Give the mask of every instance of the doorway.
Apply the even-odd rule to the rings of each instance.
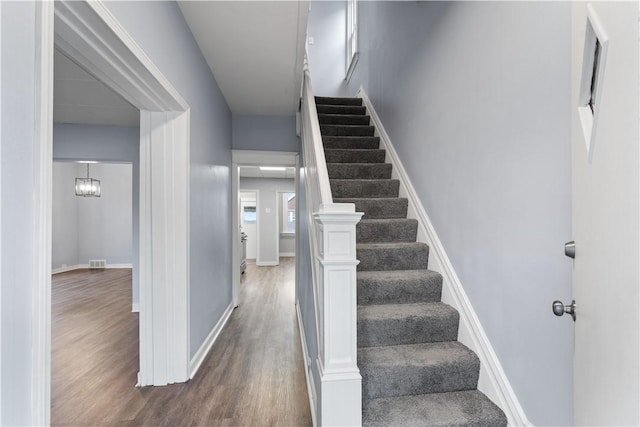
[[[140,110],[140,347],[138,385],[162,385],[189,380],[190,375],[189,318],[189,106],[142,50],[131,38],[101,2],[54,2],[36,3],[38,46],[36,54],[36,81],[40,82],[35,103],[37,112],[36,125],[38,164],[36,170],[34,195],[37,208],[36,247],[41,248],[37,253],[34,268],[36,278],[35,307],[31,316],[35,331],[31,338],[34,355],[32,359],[33,424],[50,424],[51,384],[51,230],[52,214],[50,181],[53,167],[52,150],[54,46],[80,66]]]
[[[134,211],[132,165],[128,163],[97,163],[54,161],[53,174],[52,260],[51,361],[51,424],[86,424],[92,421],[84,417],[88,408],[103,405],[104,395],[91,391],[107,383],[113,386],[134,388],[138,366],[139,338],[138,314],[132,312],[134,298],[132,286],[133,248],[133,221]],[[100,197],[76,195],[76,177],[84,178],[89,165],[90,175],[100,187]],[[56,124],[67,128],[77,126]],[[83,130],[92,126],[80,125]]]
[[[254,191],[259,190],[256,195],[256,203],[257,217],[269,215],[273,218],[274,226],[267,237],[264,230],[258,224],[256,232],[260,231],[260,237],[254,240],[260,243],[256,251],[256,264],[264,266],[279,264],[279,232],[277,217],[279,211],[277,194],[279,190],[274,190],[273,197],[269,198],[264,204],[259,201],[265,197],[261,189],[250,183],[242,188],[241,183],[241,175],[251,179],[251,175],[262,166],[289,169],[293,182],[293,191],[295,192],[298,184],[294,177],[298,166],[298,152],[278,152],[247,150],[232,150],[232,194],[234,198],[232,202],[232,216],[234,235],[232,241],[232,265],[237,266],[232,269],[232,276],[233,282],[232,293],[233,303],[236,307],[240,305],[241,260],[242,256],[241,235],[241,190],[245,189]],[[275,254],[273,259],[263,260],[264,254],[261,248],[267,248]],[[271,243],[265,242],[265,235]],[[241,173],[242,168],[246,169]]]

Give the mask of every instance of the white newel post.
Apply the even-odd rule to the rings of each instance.
[[[348,426],[361,425],[361,377],[357,364],[357,328],[356,267],[359,262],[356,258],[356,226],[363,213],[356,213],[354,204],[329,204],[320,206],[319,212],[314,215],[320,252],[316,263],[320,288],[318,297],[324,302],[322,316],[322,331],[319,341],[318,365],[321,382],[321,394],[319,425],[326,426],[335,425]]]

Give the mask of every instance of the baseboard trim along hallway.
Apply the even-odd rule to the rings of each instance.
[[[227,323],[233,311],[233,303],[230,303],[223,314],[221,318],[209,334],[201,346],[191,360],[190,365],[190,378],[193,379],[205,359],[219,336],[221,331]]]

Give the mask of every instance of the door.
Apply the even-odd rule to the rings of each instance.
[[[574,371],[574,416],[576,425],[639,425],[639,291],[639,134],[638,3],[634,2],[575,2],[573,6],[572,73],[572,171],[573,236],[575,243],[573,287],[576,304]]]
[[[257,196],[256,192],[247,192],[243,191],[240,195],[240,221],[241,229],[247,236],[246,248],[247,252],[247,259],[255,260],[257,257],[257,216],[258,212],[257,207]]]

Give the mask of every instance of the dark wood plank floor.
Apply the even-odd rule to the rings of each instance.
[[[294,304],[294,258],[282,258],[280,267],[257,267],[250,263],[241,283],[240,303],[194,379],[187,383],[160,387],[135,388],[138,365],[138,315],[131,312],[131,270],[110,269],[99,272],[79,270],[53,276],[52,303],[52,425],[187,426],[219,425],[224,426],[311,426],[311,419]]]

